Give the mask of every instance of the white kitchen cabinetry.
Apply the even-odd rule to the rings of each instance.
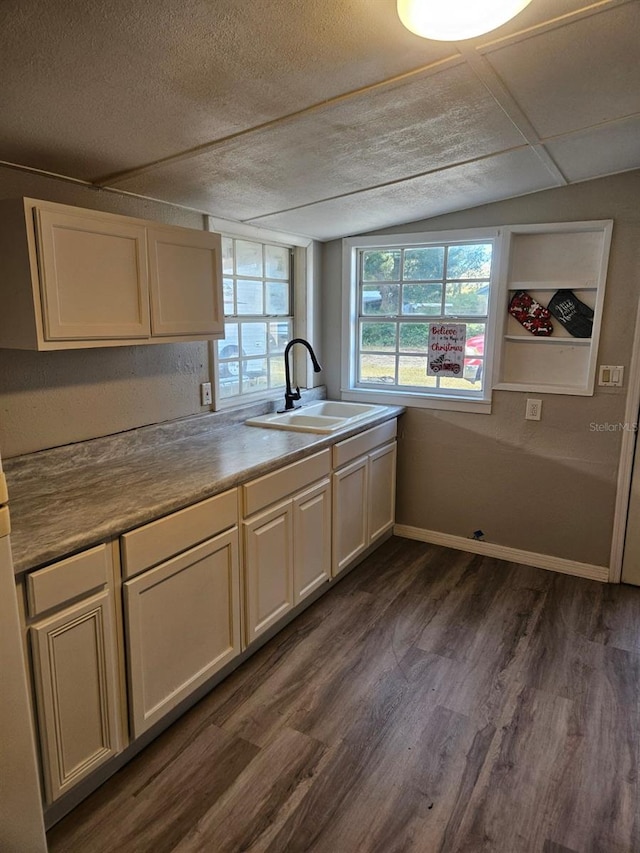
[[[337,444],[333,448],[333,545],[332,574],[336,576],[348,566],[372,544],[392,529],[395,517],[396,434],[398,424],[393,420]]]
[[[498,359],[496,389],[578,395],[593,394],[610,243],[612,232],[612,220],[602,221],[512,226],[504,230],[507,243],[501,275],[502,311],[501,317],[502,331]],[[594,312],[592,332],[589,338],[573,337],[557,319],[552,317],[553,333],[548,336],[534,336],[507,312],[507,307],[514,293],[523,289],[545,308],[557,290],[569,290]]]
[[[122,536],[123,570],[128,580],[123,584],[124,596],[131,727],[134,737],[138,737],[240,653],[240,579],[238,553],[237,492],[233,489]]]
[[[330,489],[331,451],[326,450],[246,484],[243,489],[245,519],[243,523],[245,556],[246,640],[249,644],[313,591],[329,580],[331,561],[331,534]]]
[[[150,267],[151,317],[152,336],[170,336],[223,337],[224,331],[221,288],[220,284],[221,252],[220,236],[213,233],[173,227],[157,227],[147,229]]]
[[[3,272],[3,312],[0,318],[0,347],[45,350],[152,343],[222,337],[223,327],[220,235],[212,233],[153,223],[128,217],[24,198],[0,202],[0,259]]]
[[[102,545],[28,575],[27,586],[29,619],[38,723],[46,802],[51,803],[122,750],[118,654],[113,594],[112,553],[107,545]]]

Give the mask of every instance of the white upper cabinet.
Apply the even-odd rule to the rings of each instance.
[[[120,218],[106,220],[87,211],[75,210],[69,213],[44,209],[35,209],[44,335],[50,341],[148,337],[150,333],[145,227]]]
[[[223,336],[222,290],[220,235],[210,233],[25,198],[0,202],[0,266],[2,270],[3,310],[0,320],[0,347],[43,350],[153,343],[181,340],[199,340]]]
[[[151,323],[153,335],[170,336],[223,336],[222,290],[220,286],[221,252],[221,239],[219,234],[174,228],[149,228],[147,232],[149,250],[151,301]]]

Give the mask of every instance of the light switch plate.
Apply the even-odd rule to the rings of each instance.
[[[599,370],[599,377],[598,382],[599,386],[604,386],[621,387],[623,384],[624,370],[624,366],[600,365]]]

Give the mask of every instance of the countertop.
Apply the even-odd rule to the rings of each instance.
[[[9,492],[11,517],[11,542],[16,575],[90,547],[153,520],[277,469],[403,413],[403,407],[382,406],[372,415],[347,428],[325,435],[260,428],[244,425],[246,419],[269,411],[269,404],[259,404],[230,412],[205,414],[11,459],[4,462]]]

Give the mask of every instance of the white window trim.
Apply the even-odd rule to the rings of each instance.
[[[313,276],[314,267],[315,245],[309,237],[281,232],[217,217],[207,216],[206,221],[207,230],[217,232],[227,237],[248,240],[293,248],[293,273],[294,291],[293,336],[307,338],[315,348],[313,339],[314,320],[314,288],[318,286]],[[209,341],[209,372],[215,389],[213,409],[217,411],[231,409],[266,400],[279,400],[283,395],[283,389],[272,389],[221,399],[220,394],[217,349],[217,341]],[[293,351],[292,382],[311,389],[314,384],[314,376],[309,359],[302,359],[297,347]]]
[[[342,342],[341,397],[345,400],[414,407],[490,414],[493,379],[493,371],[497,334],[497,311],[503,237],[502,229],[495,228],[400,233],[387,235],[352,237],[343,240],[342,302]],[[360,249],[404,247],[432,243],[443,243],[463,241],[481,241],[488,239],[494,240],[487,323],[485,336],[484,367],[485,382],[482,396],[474,398],[466,395],[401,392],[396,390],[365,389],[356,387],[357,339],[357,257]]]

